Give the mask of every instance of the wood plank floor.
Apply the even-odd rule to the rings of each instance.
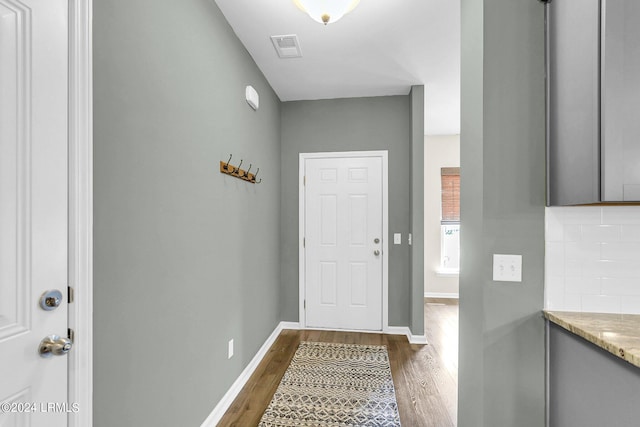
[[[390,362],[402,426],[408,427],[456,427],[457,415],[458,307],[457,300],[425,299],[425,331],[429,346],[411,345],[404,336],[326,331],[302,331],[286,330],[282,332],[218,425],[220,427],[227,426],[250,427],[258,424],[295,352],[300,341],[311,341],[379,345],[386,345],[389,352]]]

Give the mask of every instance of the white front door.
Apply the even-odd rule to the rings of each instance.
[[[67,337],[67,156],[68,7],[66,0],[0,0],[0,427],[32,426],[62,427],[67,425],[67,396],[67,355],[61,355],[44,358],[39,353],[40,342],[47,336]],[[58,289],[63,297],[58,307],[49,312],[39,306],[40,296],[46,291]],[[49,300],[49,305],[55,305],[55,298]]]
[[[305,267],[306,326],[335,329],[382,330],[383,297],[382,274],[383,205],[382,200],[383,178],[381,157],[345,157],[341,158],[305,158],[305,225]]]

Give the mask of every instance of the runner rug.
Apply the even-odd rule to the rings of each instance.
[[[301,342],[274,395],[260,422],[259,427],[312,427],[339,426],[394,427],[401,426],[386,346],[378,346],[309,342]]]

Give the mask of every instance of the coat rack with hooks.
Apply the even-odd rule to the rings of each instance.
[[[231,153],[228,162],[220,161],[220,172],[246,181],[254,184],[258,184],[262,182],[262,179],[258,180],[256,179],[260,169],[258,167],[255,173],[250,172],[252,168],[252,163],[246,171],[240,168],[242,165],[243,161],[241,158],[240,163],[237,167],[231,164],[232,155]]]

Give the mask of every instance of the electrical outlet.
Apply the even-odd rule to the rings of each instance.
[[[228,359],[230,359],[233,357],[234,353],[234,341],[232,338],[228,343]]]
[[[396,245],[400,245],[401,243],[401,233],[394,233],[394,244]]]
[[[518,282],[522,282],[522,255],[513,255],[493,254],[493,281]]]

